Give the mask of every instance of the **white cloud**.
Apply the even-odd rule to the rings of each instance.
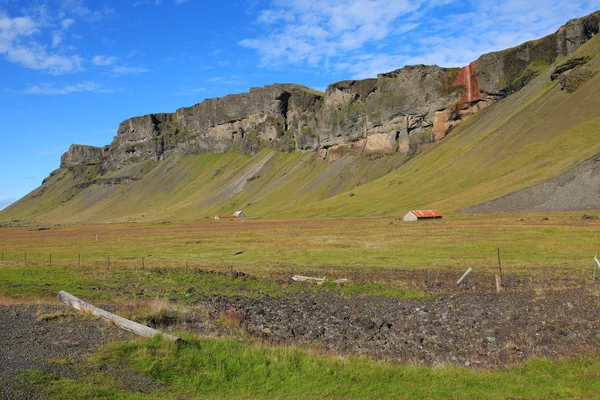
[[[67,30],[74,22],[75,24],[75,20],[71,18],[69,18],[62,20],[60,23],[62,29]]]
[[[23,91],[23,93],[28,94],[55,95],[63,95],[80,92],[93,92],[108,93],[114,90],[104,88],[102,85],[96,82],[88,81],[78,83],[66,85],[59,87],[52,84],[43,83],[39,85],[30,86]]]
[[[260,54],[263,65],[275,65],[288,62],[299,63],[318,64],[347,52],[362,48],[365,44],[385,39],[395,29],[399,18],[411,14],[419,9],[421,1],[393,0],[356,0],[343,3],[335,0],[299,0],[293,3],[280,1],[276,2],[274,8],[263,10],[257,18],[257,23],[265,25],[267,34],[258,37],[245,39],[240,42],[242,46],[256,50]]]
[[[35,37],[41,30],[42,24],[35,21],[29,17],[20,17],[12,18],[3,13],[0,13],[0,55],[3,55],[8,62],[16,63],[31,69],[42,70],[49,72],[51,74],[61,74],[83,70],[81,57],[77,55],[67,55],[56,52],[49,52],[45,46],[37,41]],[[60,45],[64,38],[64,33],[60,31],[54,31],[52,34],[52,47]]]
[[[151,71],[147,68],[139,67],[116,66],[112,68],[112,73],[115,75],[124,75],[139,74]]]
[[[78,17],[88,21],[96,21],[114,16],[116,14],[115,10],[109,7],[94,9],[90,8],[86,6],[84,0],[60,0],[60,10],[64,13]]]
[[[467,3],[456,0],[351,0],[344,2],[333,0],[272,0],[267,7],[256,14],[255,24],[260,26],[256,34],[239,41],[240,45],[257,52],[264,68],[276,68],[289,65],[327,68],[339,72],[350,72],[356,78],[371,76],[414,63],[438,64],[444,66],[463,66],[485,53],[508,48],[553,32],[569,19],[585,15],[600,7],[600,0],[548,3],[541,0],[481,0]]]
[[[242,86],[247,85],[246,80],[242,76],[238,75],[231,75],[233,76],[221,77],[213,77],[205,79],[205,83],[206,82],[213,85],[224,86]]]
[[[113,56],[99,55],[97,55],[92,58],[92,62],[94,65],[101,66],[107,66],[115,64],[117,60],[117,57]]]
[[[62,31],[53,31],[52,34],[52,45],[50,45],[54,48],[57,47],[61,44],[65,37],[65,33]]]
[[[137,74],[145,73],[151,70],[141,67],[129,67],[116,64],[119,58],[115,56],[97,55],[92,58],[92,63],[97,66],[102,66],[109,67],[112,75],[117,76]]]

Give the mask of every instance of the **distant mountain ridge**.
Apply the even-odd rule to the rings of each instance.
[[[349,146],[356,154],[389,153],[415,154],[423,144],[438,141],[468,116],[520,89],[558,58],[570,55],[599,31],[600,12],[585,17],[571,20],[555,33],[538,40],[529,42],[508,50],[486,54],[464,68],[442,68],[435,66],[408,66],[392,72],[380,74],[376,79],[337,82],[329,86],[324,94],[299,85],[289,84],[276,84],[259,88],[252,88],[250,92],[206,100],[191,107],[178,109],[175,113],[160,113],[131,118],[121,123],[116,137],[108,147],[94,148],[75,145],[63,156],[61,166],[68,167],[78,163],[102,163],[102,171],[117,170],[129,164],[146,160],[159,161],[174,153],[191,155],[207,152],[222,153],[232,150],[254,155],[267,146],[279,151],[318,151],[323,158],[336,157],[337,152],[346,152]]]
[[[497,155],[504,148],[511,148],[518,156],[519,150],[513,143],[526,144],[529,139],[516,137],[529,131],[523,127],[545,121],[552,110],[568,99],[572,102],[592,91],[578,88],[596,84],[600,12],[572,20],[553,34],[504,51],[486,54],[464,68],[442,68],[435,66],[408,66],[370,79],[333,83],[323,94],[300,85],[278,84],[252,89],[247,93],[206,100],[189,108],[182,108],[173,113],[152,114],[123,121],[112,143],[102,148],[75,144],[62,156],[60,169],[52,173],[38,189],[0,213],[0,220],[52,221],[73,223],[103,221],[150,220],[175,216],[184,220],[197,218],[196,212],[214,213],[244,207],[262,212],[290,209],[304,210],[303,215],[369,215],[391,211],[377,202],[398,190],[413,191],[404,203],[411,208],[418,208],[446,201],[447,207],[470,206],[506,195],[563,172],[548,168],[546,173],[531,174],[520,182],[505,182],[496,189],[458,201],[452,187],[444,194],[435,192],[447,182],[439,182],[425,198],[416,194],[436,183],[436,177],[454,173],[457,181],[463,179],[460,170],[447,171],[457,161],[449,159],[425,182],[410,189],[407,179],[393,179],[397,186],[380,186],[381,179],[406,173],[408,167],[428,158],[430,166],[448,157],[449,148],[461,160],[467,160],[485,137],[493,137]],[[554,128],[539,133],[539,140],[567,134],[578,122],[600,117],[600,112],[590,105],[596,100],[587,98],[579,119],[563,118],[556,126],[563,130],[554,132]],[[589,150],[593,157],[597,141],[583,133],[582,151],[564,158],[565,167],[574,167]],[[361,191],[376,188],[370,202],[355,208],[346,205],[358,203]],[[470,141],[467,147],[441,141],[450,134]],[[143,201],[138,199],[138,207],[126,206],[140,196],[162,210],[143,209]],[[335,200],[348,211],[332,211],[327,205]],[[468,192],[470,183],[464,183],[459,189]],[[306,208],[314,207],[321,210],[313,214]],[[497,132],[491,133],[490,126],[497,126]],[[168,178],[172,183],[160,184]]]

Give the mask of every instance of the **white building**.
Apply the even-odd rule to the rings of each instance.
[[[439,211],[435,210],[411,210],[404,216],[403,220],[407,222],[415,222],[419,220],[428,219],[441,219],[443,216]]]

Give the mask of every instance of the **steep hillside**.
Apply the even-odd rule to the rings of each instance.
[[[570,22],[553,35],[501,52],[485,55],[462,70],[422,66],[408,67],[364,81],[348,81],[332,84],[324,95],[298,85],[275,85],[204,102],[171,114],[154,114],[123,121],[112,145],[101,148],[74,144],[62,158],[60,166],[33,192],[0,213],[0,223],[82,223],[128,221],[193,220],[242,209],[249,215],[271,216],[358,215],[401,214],[406,208],[437,207],[445,211],[458,210],[500,198],[555,178],[600,153],[600,37],[598,33],[600,13],[596,13]],[[567,198],[573,190],[565,190],[561,205],[568,201],[570,208],[595,208],[594,191],[586,191],[585,203]],[[511,200],[511,209],[540,209],[530,201]],[[537,205],[554,192],[547,188],[537,192]],[[476,212],[500,209],[481,205]],[[592,185],[597,169],[591,168]]]
[[[139,163],[97,181],[86,182],[82,175],[75,176],[69,169],[59,169],[44,183],[43,187],[3,211],[0,217],[6,224],[17,219],[21,223],[81,223],[131,221],[176,221],[201,219],[219,214],[230,214],[241,207],[250,216],[281,215],[282,210],[324,199],[344,192],[358,185],[389,173],[399,163],[395,156],[382,156],[378,159],[348,155],[333,163],[327,163],[316,157],[314,153],[284,153],[265,150],[253,157],[236,152],[221,154],[208,153],[194,156],[173,155],[166,160],[156,163],[149,161]]]

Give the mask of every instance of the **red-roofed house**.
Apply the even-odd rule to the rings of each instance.
[[[224,219],[228,219],[241,218],[246,217],[246,214],[242,211],[236,211],[233,215],[217,216],[215,216],[215,220]]]
[[[408,221],[412,222],[425,219],[441,219],[443,216],[439,211],[435,210],[412,210],[404,217],[404,221]]]

